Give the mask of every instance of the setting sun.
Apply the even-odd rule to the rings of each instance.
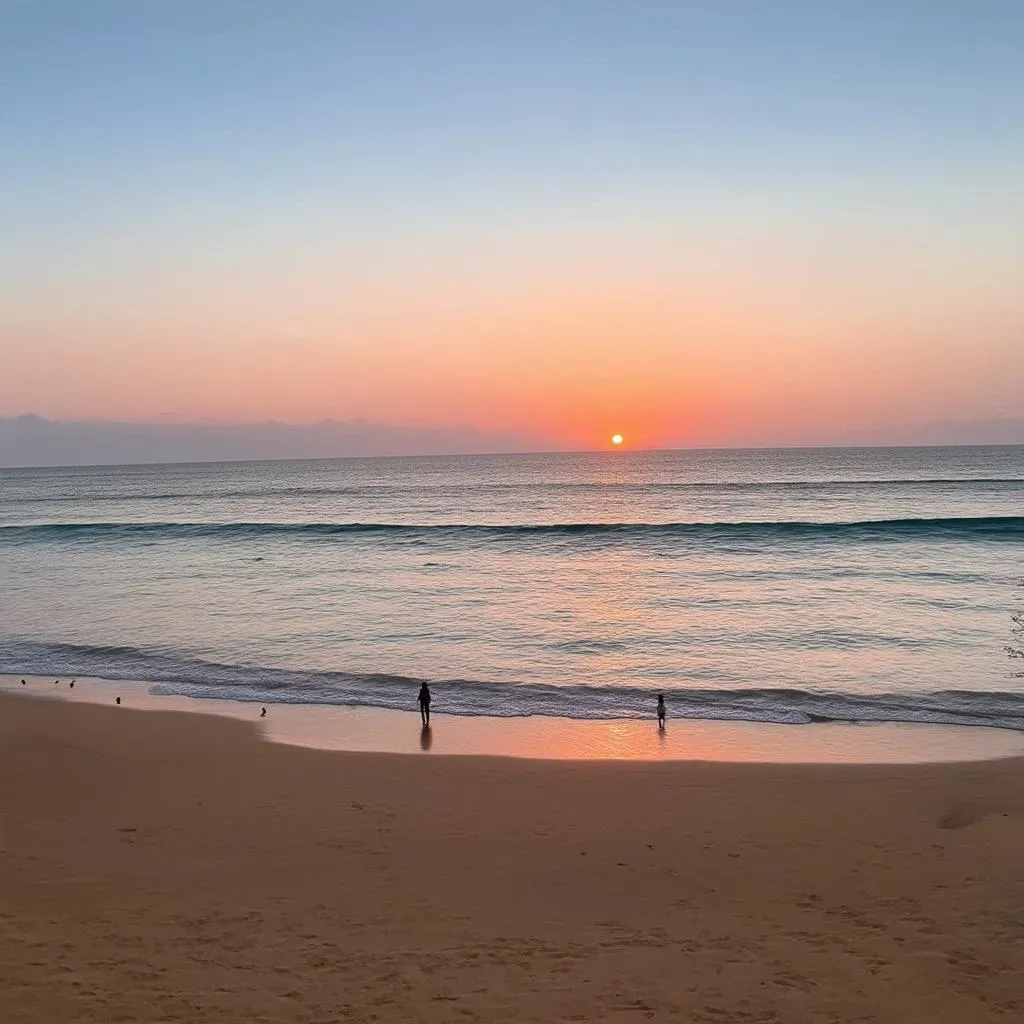
[[[611,442],[613,445],[618,446],[622,444],[624,440],[623,436],[620,434],[614,434],[611,438]]]

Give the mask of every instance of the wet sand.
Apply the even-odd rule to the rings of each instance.
[[[887,1022],[1011,1021],[1024,1015],[1024,760],[896,766],[585,762],[328,752],[261,742],[255,725],[215,717],[3,696],[0,700],[0,843],[0,1003],[5,1021],[494,1021]]]
[[[860,723],[844,722],[784,725],[742,721],[689,720],[670,717],[665,730],[657,729],[653,700],[648,720],[588,720],[541,717],[501,718],[448,716],[443,713],[443,691],[438,694],[431,731],[422,731],[412,689],[407,712],[368,707],[272,703],[266,718],[260,719],[260,704],[156,694],[152,683],[79,678],[71,690],[66,679],[26,677],[26,687],[20,686],[20,677],[0,675],[0,692],[110,705],[118,695],[125,706],[143,710],[178,711],[215,715],[258,724],[262,736],[273,741],[318,749],[392,753],[489,755],[566,760],[696,760],[775,763],[928,763],[1024,756],[1024,733],[992,728],[900,723]]]

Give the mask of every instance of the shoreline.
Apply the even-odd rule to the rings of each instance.
[[[323,750],[390,754],[492,756],[548,761],[747,762],[770,764],[935,764],[992,760],[1024,756],[1024,733],[994,728],[911,723],[839,722],[794,725],[720,720],[670,719],[664,732],[654,722],[634,719],[588,720],[541,717],[497,718],[433,714],[429,734],[420,728],[418,712],[335,705],[269,704],[267,717],[261,720],[259,703],[153,694],[150,683],[77,678],[75,689],[68,689],[69,680],[27,676],[24,688],[18,676],[0,675],[0,693],[81,704],[110,705],[120,694],[123,707],[142,711],[177,712],[254,723],[261,738],[274,743]]]
[[[1024,886],[1018,860],[1024,837],[1024,760],[893,766],[534,761],[523,758],[413,757],[314,750],[260,742],[256,725],[203,714],[157,713],[68,701],[18,699],[0,695],[0,806],[4,806],[0,1000],[13,1024],[163,1020],[315,1022],[377,1020],[506,1024],[582,1021],[899,1021],[903,1024],[1001,1024],[1024,1011]]]

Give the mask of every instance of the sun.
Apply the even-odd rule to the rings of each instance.
[[[624,440],[623,435],[616,433],[611,438],[611,443],[615,446],[619,446],[623,444]]]

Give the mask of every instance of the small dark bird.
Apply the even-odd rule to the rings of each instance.
[[[121,704],[121,698],[118,696],[115,701],[116,704],[119,705]]]
[[[261,707],[261,713],[260,717],[262,718],[266,717],[267,713],[267,711],[265,707]]]
[[[54,684],[55,682],[55,685],[59,684],[60,680],[59,679],[55,679]]]
[[[21,681],[21,685],[26,685],[26,682],[23,678]]]
[[[69,688],[73,688],[75,684],[75,682],[73,679],[69,684]]]

